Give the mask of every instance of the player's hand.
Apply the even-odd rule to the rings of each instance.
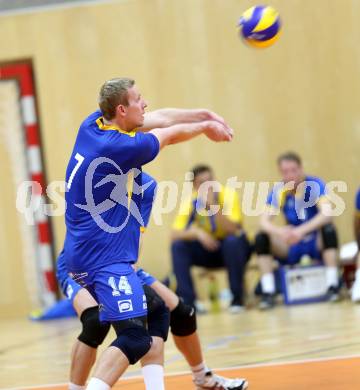
[[[206,128],[205,126],[204,134],[211,140],[215,142],[231,141],[233,137],[233,130],[225,125],[219,122],[215,121],[206,121],[205,124]]]
[[[219,242],[215,239],[208,233],[203,230],[199,229],[197,232],[197,237],[199,241],[205,249],[211,252],[215,251],[220,248],[218,247],[220,246]]]
[[[288,235],[287,242],[289,245],[293,245],[296,244],[301,241],[304,237],[304,235],[300,229],[296,228],[292,228]]]
[[[213,120],[218,122],[222,124],[233,134],[233,130],[227,123],[224,118],[217,114],[217,113],[210,111],[209,112],[209,120]]]
[[[233,136],[233,130],[227,123],[223,117],[222,117],[216,113],[211,111],[209,111],[209,120],[217,121],[218,122],[224,125],[232,134]]]
[[[276,233],[280,240],[286,243],[288,243],[292,234],[293,227],[286,225],[288,226],[284,226],[277,228]]]
[[[212,111],[208,110],[206,112],[206,116],[207,116],[206,120],[209,120],[216,121],[228,127],[228,126],[225,121],[223,117],[222,117],[216,113]]]

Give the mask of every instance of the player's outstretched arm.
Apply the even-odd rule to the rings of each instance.
[[[205,109],[189,109],[167,108],[157,110],[145,113],[144,118],[144,125],[137,130],[145,132],[152,129],[159,128],[170,127],[176,124],[184,123],[201,122],[209,120],[217,121],[221,123],[226,124],[223,118],[217,114],[209,110]]]
[[[175,144],[187,141],[201,134],[206,135],[211,140],[215,142],[228,142],[232,140],[233,134],[233,130],[220,122],[210,120],[212,121],[207,121],[184,124],[179,124],[165,128],[160,128],[151,130],[150,133],[156,136],[160,144],[160,149],[167,145]]]

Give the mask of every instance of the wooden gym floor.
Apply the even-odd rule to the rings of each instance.
[[[360,389],[360,306],[355,306],[348,301],[338,304],[318,304],[293,307],[279,307],[269,312],[260,312],[254,309],[235,315],[231,315],[225,312],[199,316],[199,328],[207,364],[218,372],[231,376],[246,376],[250,382],[250,389],[263,390],[299,390],[308,387],[317,390],[351,390]],[[20,319],[18,320],[2,320],[0,324],[0,388],[33,388],[65,390],[69,365],[69,353],[73,341],[80,329],[78,321],[74,319],[38,323]],[[166,356],[167,390],[193,389],[187,366],[170,339],[166,347]],[[115,389],[144,390],[140,374],[139,366],[131,368],[126,375],[128,379],[119,381]],[[106,344],[112,339],[111,334]]]

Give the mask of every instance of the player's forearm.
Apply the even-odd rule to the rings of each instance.
[[[211,115],[209,111],[204,109],[186,109],[169,108],[165,109],[162,109],[160,113],[164,119],[168,122],[170,126],[181,123],[185,123],[200,122],[212,119]]]
[[[307,222],[303,224],[298,227],[304,235],[306,235],[321,228],[323,226],[328,224],[332,222],[332,218],[321,213],[318,213],[316,216]]]
[[[189,140],[205,132],[207,128],[207,122],[197,122],[199,123],[180,124],[172,126],[167,128],[155,129],[151,131],[158,139],[160,143],[160,147],[163,147],[167,145],[181,143]]]
[[[145,114],[144,119],[144,125],[138,130],[145,131],[149,131],[156,128],[163,128],[170,127],[177,124],[184,123],[200,122],[213,119],[210,111],[203,109],[188,109],[168,108],[164,108],[150,112]]]
[[[196,123],[182,124],[174,125],[169,128],[169,133],[168,144],[175,144],[184,142],[196,137],[201,134],[204,133],[207,127],[207,122],[198,122]]]

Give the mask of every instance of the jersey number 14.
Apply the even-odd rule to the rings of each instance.
[[[120,296],[122,293],[126,295],[132,295],[132,289],[130,285],[126,276],[121,276],[118,285],[117,285],[114,277],[109,277],[108,282],[108,283],[112,289],[112,295],[115,296]]]

